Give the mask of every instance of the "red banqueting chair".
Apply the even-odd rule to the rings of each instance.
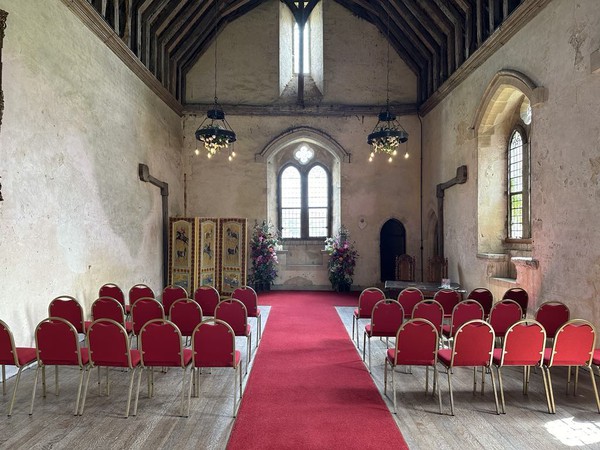
[[[482,377],[484,376],[486,369],[489,369],[496,405],[496,413],[499,414],[499,410],[497,394],[494,375],[491,369],[495,338],[493,330],[489,323],[482,320],[472,320],[462,325],[457,331],[454,337],[452,348],[448,349],[442,349],[438,351],[438,361],[447,369],[448,384],[450,395],[451,411],[451,415],[454,415],[454,406],[453,393],[451,381],[452,369],[456,367],[473,367],[474,379],[473,391],[475,394],[476,386],[476,367],[482,367]],[[482,381],[482,393],[485,386]]]
[[[224,321],[233,329],[235,336],[247,337],[247,353],[246,374],[251,360],[251,328],[248,323],[246,309],[245,305],[240,301],[232,298],[220,301],[215,310],[215,314],[214,318]]]
[[[132,327],[132,334],[139,337],[142,327],[148,322],[154,319],[165,319],[164,309],[161,303],[156,299],[148,297],[149,298],[141,298],[136,300],[133,304],[131,309]]]
[[[531,367],[541,366],[545,348],[546,334],[541,324],[534,320],[522,319],[510,326],[506,332],[502,347],[494,349],[493,360],[493,364],[497,369],[501,398],[502,413],[505,414],[505,401],[501,368],[505,366],[524,366],[523,381],[523,393],[525,396],[528,392],[529,380]],[[549,413],[550,411],[550,405],[546,380],[546,375],[543,370],[544,385]]]
[[[363,290],[359,296],[358,307],[353,311],[352,334],[352,339],[354,339],[356,328],[356,339],[357,347],[359,347],[359,336],[358,323],[360,319],[370,319],[373,307],[379,301],[385,299],[385,294],[379,289],[375,287],[370,287]]]
[[[404,309],[398,301],[391,299],[385,299],[377,302],[373,308],[370,324],[365,325],[363,336],[363,361],[365,361],[366,343],[367,336],[369,339],[368,343],[369,351],[369,359],[368,364],[369,372],[371,372],[371,337],[386,337],[386,342],[391,337],[395,337],[399,328],[402,324],[404,319]]]
[[[439,335],[436,326],[427,320],[420,318],[415,318],[403,323],[398,330],[396,336],[395,347],[387,350],[385,359],[384,378],[384,395],[387,395],[387,372],[389,364],[391,370],[392,388],[394,397],[393,401],[394,405],[394,413],[397,413],[396,404],[396,391],[394,374],[396,366],[426,366],[426,393],[428,392],[429,374],[429,367],[433,367],[434,371],[433,387],[432,392],[437,388],[437,392],[439,404],[440,414],[442,413],[442,404],[438,379],[437,362],[437,352],[439,344]]]
[[[417,288],[408,287],[404,289],[399,293],[397,297],[397,301],[401,304],[404,310],[405,319],[411,318],[413,310],[417,303],[418,303],[424,299],[423,293]]]
[[[176,325],[169,321],[162,319],[153,319],[145,324],[140,331],[139,342],[142,369],[146,369],[148,380],[148,397],[151,398],[154,394],[154,367],[178,367],[183,369],[180,416],[184,416],[185,387],[186,381],[187,369],[192,360],[192,350],[183,347],[181,334]],[[133,415],[137,415],[137,411],[142,370],[139,370],[136,397]]]
[[[472,320],[484,320],[484,311],[480,303],[474,300],[465,300],[458,303],[453,309],[450,323],[442,326],[442,337],[449,343],[454,336],[456,332],[463,324]]]
[[[184,299],[188,298],[188,294],[185,288],[175,285],[170,285],[165,287],[162,293],[162,302],[165,313],[169,312],[172,304],[176,301],[180,299]]]
[[[508,329],[514,324],[523,318],[523,314],[520,305],[513,300],[506,299],[494,304],[490,312],[488,319],[488,321],[494,330],[495,336],[498,340],[502,341]]]
[[[152,289],[148,286],[140,283],[135,285],[130,288],[128,295],[130,308],[132,308],[136,301],[142,298],[155,298],[155,295]]]
[[[489,289],[485,288],[475,288],[468,295],[467,299],[471,299],[476,301],[480,303],[483,309],[485,318],[487,318],[489,315],[494,302],[493,294]]]
[[[413,319],[418,318],[426,319],[427,320],[434,324],[440,336],[442,332],[443,321],[444,317],[444,311],[442,306],[436,301],[432,299],[425,299],[415,305],[412,316]]]
[[[241,286],[243,287],[236,288],[230,297],[240,300],[246,307],[248,316],[257,320],[257,325],[256,346],[257,348],[262,335],[262,325],[261,312],[258,306],[258,297],[256,292],[251,286]]]
[[[233,417],[236,417],[238,401],[236,400],[238,383],[239,383],[239,400],[241,400],[242,392],[242,381],[243,365],[240,352],[235,346],[235,334],[232,328],[226,322],[216,319],[209,319],[200,323],[194,330],[192,340],[192,346],[193,358],[191,379],[195,372],[197,377],[199,376],[199,369],[217,367],[231,367],[234,371],[234,376]],[[199,397],[199,379],[197,379],[195,384],[196,390],[195,395]],[[189,406],[191,402],[191,388],[188,397],[188,416],[189,414]]]
[[[116,300],[120,303],[123,308],[125,315],[129,315],[130,311],[130,305],[126,303],[124,294],[121,288],[117,284],[113,283],[105,283],[99,290],[98,297],[110,297]]]
[[[592,367],[595,350],[594,350],[596,335],[593,325],[588,321],[581,319],[573,319],[560,327],[557,332],[552,347],[545,349],[543,358],[542,369],[546,371],[547,390],[549,394],[549,399],[550,413],[556,413],[556,408],[553,391],[550,369],[556,366],[569,366],[567,386],[570,382],[571,376],[571,366],[576,366],[576,371],[575,380],[573,390],[576,395],[577,389],[578,371],[580,367],[584,367],[590,371],[592,385],[595,396],[598,411],[600,414],[600,401],[597,390],[594,373]]]
[[[87,369],[89,360],[88,349],[80,347],[78,333],[74,326],[63,318],[51,317],[40,321],[35,330],[37,365],[31,404],[30,415],[33,414],[33,410],[37,384],[40,369],[42,369],[43,396],[46,396],[45,367],[55,365],[55,390],[57,396],[59,392],[59,381],[58,370],[59,366],[75,366],[80,368],[80,377],[74,412],[74,415],[78,415],[84,373]]]
[[[509,288],[503,295],[503,300],[508,299],[516,301],[520,305],[523,312],[523,318],[525,318],[527,314],[529,300],[529,296],[526,290],[519,288]]]
[[[53,299],[49,305],[48,310],[48,317],[59,317],[66,320],[74,326],[78,333],[85,334],[92,321],[85,321],[83,309],[80,303],[72,296],[63,295]]]
[[[201,306],[202,310],[204,316],[214,317],[214,311],[217,305],[220,301],[220,294],[213,286],[203,285],[196,289],[194,293],[194,300]]]
[[[125,328],[128,334],[132,334],[132,325],[131,321],[126,321],[125,314],[122,304],[112,297],[100,297],[94,301],[91,308],[92,316],[92,320],[105,319],[110,319],[115,321]]]
[[[130,349],[128,334],[124,327],[116,321],[109,319],[98,319],[91,324],[87,332],[87,340],[88,344],[90,369],[87,375],[81,406],[80,415],[83,414],[91,372],[93,367],[106,367],[106,395],[110,395],[109,368],[116,367],[128,369],[130,373],[128,395],[125,414],[126,419],[129,415],[133,386],[134,378],[136,371],[140,364],[141,359],[139,350],[135,349]]]
[[[454,290],[450,289],[439,289],[434,296],[434,300],[441,304],[444,310],[445,317],[451,317],[454,308],[461,300],[460,293]]]
[[[202,322],[203,318],[202,309],[198,303],[191,299],[179,299],[172,304],[169,311],[169,320],[175,324],[179,329],[183,337],[191,338],[196,327]]]
[[[36,349],[29,347],[15,347],[14,338],[10,329],[6,323],[0,320],[0,365],[2,365],[2,375],[3,395],[6,395],[6,371],[5,366],[15,366],[18,370],[11,400],[8,407],[7,415],[11,417],[22,370],[24,367],[37,360]]]
[[[554,339],[559,328],[570,320],[570,311],[567,305],[558,301],[548,301],[540,305],[535,314],[535,320],[542,324],[546,332],[546,337],[549,339]]]

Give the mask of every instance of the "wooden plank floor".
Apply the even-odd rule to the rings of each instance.
[[[190,418],[178,417],[182,377],[181,370],[170,369],[167,373],[155,372],[155,397],[147,399],[145,374],[142,379],[137,417],[123,418],[129,373],[111,369],[111,397],[99,395],[96,372],[92,374],[84,415],[78,418],[72,415],[79,371],[75,369],[61,368],[61,396],[55,397],[53,390],[53,369],[48,371],[48,397],[42,399],[40,382],[33,416],[28,415],[35,370],[24,370],[12,418],[5,415],[14,381],[13,377],[7,384],[7,394],[0,403],[3,409],[0,418],[0,448],[90,448],[117,449],[166,448],[225,449],[234,420],[231,416],[233,371],[213,368],[212,374],[201,374],[200,398],[192,398]],[[600,448],[600,415],[596,411],[588,373],[581,373],[578,397],[565,396],[566,370],[553,370],[557,415],[547,414],[541,374],[532,374],[529,396],[522,396],[520,370],[508,368],[504,373],[507,415],[496,415],[489,377],[486,378],[486,395],[472,394],[472,371],[458,368],[453,375],[455,398],[455,417],[449,416],[449,399],[445,374],[440,374],[444,415],[439,415],[437,399],[424,393],[425,370],[414,366],[412,374],[397,372],[398,413],[394,418],[411,449],[443,448],[480,448],[495,449],[518,448],[538,449],[575,447],[582,448]],[[373,380],[383,396],[383,358],[386,343],[374,338],[372,342]],[[352,308],[340,307],[338,312],[350,335]],[[269,307],[261,307],[263,314],[263,330],[267,328]],[[245,338],[237,338],[236,342],[245,357]],[[387,397],[383,397],[391,409],[393,404]],[[360,327],[362,352],[363,321]]]

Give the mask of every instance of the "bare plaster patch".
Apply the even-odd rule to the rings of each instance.
[[[574,66],[575,69],[580,70],[584,69],[584,59],[581,50],[582,45],[584,44],[587,38],[587,34],[584,30],[584,26],[580,25],[575,25],[570,31],[569,43],[575,51]]]
[[[594,185],[598,185],[599,178],[600,174],[600,157],[596,157],[598,158],[591,158],[589,159],[591,167],[591,170],[592,174],[590,180]]]

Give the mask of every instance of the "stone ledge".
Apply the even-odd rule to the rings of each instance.
[[[503,261],[507,261],[509,257],[507,254],[501,253],[477,253],[476,257],[479,259],[490,260]]]
[[[512,256],[511,261],[515,266],[528,267],[537,270],[539,267],[539,262],[538,260],[531,257],[513,257]]]

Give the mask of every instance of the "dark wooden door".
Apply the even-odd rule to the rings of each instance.
[[[391,280],[395,280],[395,257],[406,253],[406,233],[404,225],[399,221],[395,219],[389,219],[382,227],[380,234],[380,255],[381,281]]]

